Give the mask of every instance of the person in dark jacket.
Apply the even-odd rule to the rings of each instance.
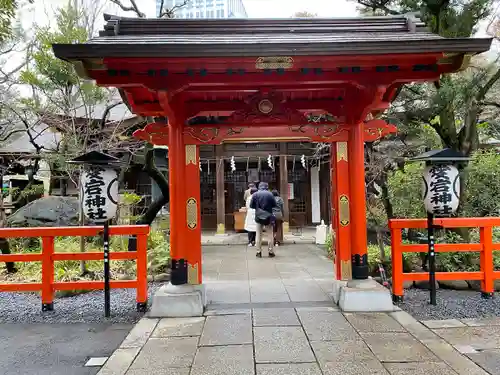
[[[272,226],[274,222],[273,209],[277,204],[274,196],[269,190],[268,183],[264,182],[261,182],[258,187],[258,191],[251,196],[250,207],[251,208],[255,209],[255,222],[257,223],[256,240],[257,250],[256,257],[262,257],[262,238],[265,226],[267,227],[268,241],[268,253],[270,258],[275,256],[274,250],[273,252],[274,242],[273,231]]]
[[[273,209],[273,213],[275,220],[273,227],[274,236],[274,245],[277,246],[281,245],[283,238],[283,221],[284,203],[283,199],[279,195],[278,190],[273,190],[272,193],[276,201],[277,206]]]

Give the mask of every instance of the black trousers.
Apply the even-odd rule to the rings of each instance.
[[[256,232],[248,232],[248,243],[250,243],[255,244],[256,240]]]

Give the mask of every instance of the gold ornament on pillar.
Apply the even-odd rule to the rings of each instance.
[[[349,260],[342,260],[341,263],[341,279],[344,280],[350,280],[352,276],[352,262]]]
[[[195,165],[197,164],[196,145],[186,145],[185,148],[186,165],[192,164]]]
[[[347,146],[347,142],[338,142],[336,143],[337,153],[337,162],[342,161],[347,161],[348,159],[348,153]]]
[[[187,227],[192,230],[196,229],[198,223],[197,216],[197,200],[192,197],[187,200],[186,205],[186,217]]]
[[[189,264],[188,265],[188,284],[193,285],[197,285],[201,283],[199,283],[198,270],[198,265],[197,263],[193,265]]]
[[[349,225],[350,221],[350,215],[349,198],[345,195],[341,195],[339,198],[339,221],[341,226],[345,226]]]

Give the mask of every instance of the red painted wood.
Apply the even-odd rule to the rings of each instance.
[[[146,69],[168,69],[173,72],[184,72],[188,69],[212,69],[221,71],[225,71],[229,68],[238,69],[244,69],[247,71],[257,71],[255,66],[256,58],[239,58],[235,57],[213,58],[200,58],[194,57],[191,58],[104,58],[104,64],[111,69],[126,69],[139,66]],[[364,67],[371,67],[375,65],[387,66],[392,65],[431,64],[435,62],[442,57],[443,53],[430,53],[428,54],[406,54],[400,55],[396,54],[378,55],[338,56],[297,56],[293,57],[293,69],[310,68],[324,68],[322,69],[355,66]]]
[[[249,124],[245,126],[230,126],[212,125],[184,127],[183,134],[184,143],[197,145],[208,144],[219,144],[230,141],[234,142],[241,141],[271,140],[275,142],[284,141],[300,141],[333,142],[347,141],[350,126],[333,124],[319,125],[310,124],[293,126],[265,124],[261,125]],[[149,124],[144,128],[134,132],[134,137],[156,145],[169,145],[168,126],[165,122],[155,122]],[[368,121],[364,125],[364,142],[371,142],[397,132],[396,127],[380,119]]]

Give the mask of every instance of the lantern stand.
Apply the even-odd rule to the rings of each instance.
[[[439,229],[442,227],[434,225],[434,216],[441,217],[451,216],[458,209],[460,194],[460,177],[456,164],[470,160],[470,158],[465,156],[461,153],[448,148],[440,150],[432,150],[427,149],[425,153],[409,159],[409,162],[425,162],[425,168],[423,172],[423,198],[427,214],[427,222],[428,252],[427,256],[429,267],[429,280],[430,304],[435,306],[437,304],[436,297],[436,265],[435,242],[435,229]]]
[[[85,216],[91,221],[98,224],[102,223],[104,227],[103,234],[104,272],[104,303],[105,317],[110,317],[110,270],[109,247],[109,223],[116,215],[118,199],[118,178],[117,169],[120,163],[119,159],[113,156],[97,151],[92,151],[67,161],[68,164],[79,165],[83,166],[83,170],[80,175],[81,198],[81,202]]]

